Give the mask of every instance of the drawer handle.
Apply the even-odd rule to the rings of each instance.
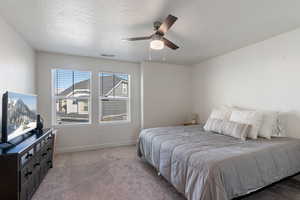
[[[25,177],[29,177],[28,176],[32,175],[32,172],[27,172],[25,175]]]
[[[40,163],[36,163],[36,165],[35,163],[33,167],[36,168],[38,166],[40,166]]]
[[[28,155],[27,153],[26,159],[27,159],[33,156],[33,155],[29,153]]]

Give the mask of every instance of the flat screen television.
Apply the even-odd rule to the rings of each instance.
[[[6,143],[16,138],[29,132],[37,127],[37,96],[33,95],[23,94],[11,92],[7,92],[3,95],[2,108],[2,142]]]

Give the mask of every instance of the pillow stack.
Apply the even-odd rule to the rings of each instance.
[[[247,111],[237,110],[233,110],[230,119],[230,121],[247,124],[252,126],[251,127],[247,137],[253,139],[257,139],[261,125],[263,120],[263,116],[258,112],[254,111]]]
[[[254,139],[261,137],[269,139],[273,136],[273,137],[277,137],[284,136],[282,126],[280,126],[279,116],[277,112],[264,111],[248,110],[239,109],[239,108],[222,107],[221,109],[214,109],[211,114],[204,127],[204,130],[211,131],[227,135],[244,140],[247,138]]]

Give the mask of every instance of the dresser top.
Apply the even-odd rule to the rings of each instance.
[[[43,133],[39,134],[35,133],[33,133],[21,142],[16,145],[12,146],[13,147],[4,150],[0,149],[0,155],[18,154],[22,153],[23,152],[27,149],[31,147],[31,146],[45,138],[45,137],[53,130],[49,128],[47,129],[43,129]]]

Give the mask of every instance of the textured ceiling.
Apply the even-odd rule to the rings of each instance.
[[[180,18],[165,36],[180,46],[179,50],[175,51],[168,49],[160,51],[151,51],[152,60],[181,64],[192,64],[204,59],[225,53],[296,28],[300,26],[300,0],[171,0],[40,0],[0,0],[0,13],[35,49],[39,50],[87,56],[98,57],[102,54],[114,54],[116,60],[139,61],[149,60],[149,41],[126,42],[120,39],[124,37],[144,36],[152,33],[153,29],[152,23],[156,20],[162,20],[170,13]]]

